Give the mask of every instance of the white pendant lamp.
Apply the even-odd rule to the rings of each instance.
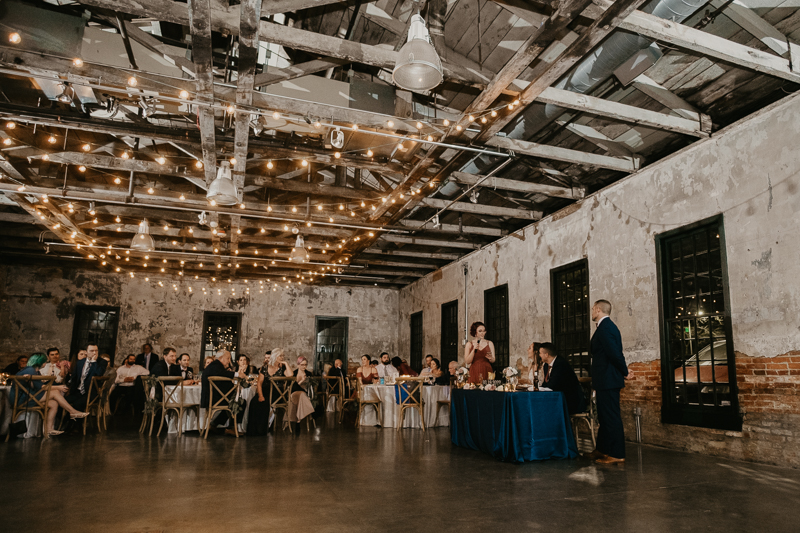
[[[138,228],[137,235],[132,240],[130,247],[133,250],[143,252],[151,252],[155,250],[155,244],[153,239],[149,232],[149,224],[147,219],[143,219]]]
[[[232,180],[230,165],[229,161],[222,161],[217,171],[217,176],[212,182],[207,192],[206,196],[208,200],[212,200],[218,205],[226,206],[227,205],[233,205],[238,203],[238,193],[235,185]]]
[[[430,40],[430,36],[423,19],[419,14],[414,14],[410,25],[407,42],[398,53],[398,59],[392,74],[393,81],[397,86],[410,91],[423,91],[430,90],[438,86],[443,81],[443,71],[441,61]]]
[[[304,246],[304,240],[301,234],[297,236],[295,247],[292,250],[290,256],[290,261],[298,263],[302,263],[307,261],[308,257],[308,253]]]

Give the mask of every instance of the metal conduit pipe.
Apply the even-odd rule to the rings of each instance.
[[[608,77],[619,67],[636,54],[650,46],[654,41],[636,34],[620,31],[615,31],[569,73],[557,83],[555,87],[577,93],[587,93]],[[552,104],[544,105],[535,104],[530,106],[506,128],[507,137],[528,140],[563,112],[563,108]],[[710,0],[655,0],[643,6],[642,11],[678,23],[683,22]],[[462,171],[467,173],[480,174],[484,168],[492,163],[493,159],[489,157],[479,157],[464,167]]]

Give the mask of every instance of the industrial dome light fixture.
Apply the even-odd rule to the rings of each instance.
[[[237,189],[232,180],[231,174],[231,170],[229,161],[222,161],[217,171],[217,176],[209,187],[206,196],[208,200],[224,206],[233,205],[239,203]]]
[[[336,148],[342,148],[344,141],[344,135],[340,128],[337,128],[331,132],[331,145]]]
[[[143,252],[151,252],[155,250],[155,245],[154,240],[149,233],[149,224],[147,219],[143,219],[138,228],[137,235],[132,240],[130,247],[133,250]]]
[[[292,250],[289,258],[291,262],[299,263],[303,263],[307,261],[308,257],[308,253],[304,246],[304,240],[302,236],[298,234],[296,241],[295,246]]]
[[[398,53],[398,59],[392,74],[392,81],[400,88],[412,91],[426,91],[437,87],[443,80],[443,70],[440,58],[431,43],[428,30],[422,17],[417,13],[412,16],[407,42]]]
[[[66,82],[59,85],[62,90],[62,93],[56,97],[57,101],[64,104],[71,104],[75,95],[74,88]]]

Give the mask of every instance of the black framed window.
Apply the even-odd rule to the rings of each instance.
[[[71,349],[71,357],[76,357],[79,350],[85,348],[87,344],[97,344],[99,354],[108,354],[113,362],[115,357],[120,308],[103,306],[77,306],[75,312]]]
[[[202,359],[209,356],[214,357],[215,353],[221,349],[229,350],[235,360],[240,340],[241,313],[221,312],[214,312],[206,311],[204,314],[204,323],[201,344],[203,348]]]
[[[496,372],[508,366],[509,362],[509,325],[508,302],[508,285],[504,285],[484,291],[484,309],[485,317],[484,321],[487,331],[487,339],[494,343],[495,353],[495,362],[493,366]]]
[[[579,376],[590,376],[591,360],[589,351],[591,332],[588,273],[588,261],[583,259],[576,262],[551,270],[552,341],[556,346],[560,354],[566,358]]]
[[[441,346],[440,350],[441,360],[444,369],[448,366],[450,361],[458,361],[459,353],[458,307],[458,299],[441,305]]]
[[[314,368],[321,372],[326,363],[333,364],[336,359],[341,359],[346,370],[347,366],[349,317],[341,317],[317,316],[315,320],[315,332],[316,344],[315,348],[316,358],[316,363]]]
[[[738,407],[735,373],[735,358],[731,336],[731,324],[727,301],[727,289],[722,216],[709,221],[670,232],[657,237],[659,263],[662,329],[662,378],[664,401],[661,417],[665,422],[712,428],[741,430],[741,422]]]
[[[410,320],[410,357],[411,367],[418,370],[422,368],[423,336],[423,316],[421,311],[411,315]]]

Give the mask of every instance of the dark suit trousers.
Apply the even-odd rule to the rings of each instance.
[[[612,457],[621,459],[625,457],[625,446],[624,429],[621,417],[620,404],[620,389],[610,389],[608,390],[596,390],[596,396],[597,412],[600,425],[597,438],[597,450]]]
[[[79,411],[85,411],[87,404],[87,394],[81,394],[78,390],[65,396],[65,400],[74,408]]]

